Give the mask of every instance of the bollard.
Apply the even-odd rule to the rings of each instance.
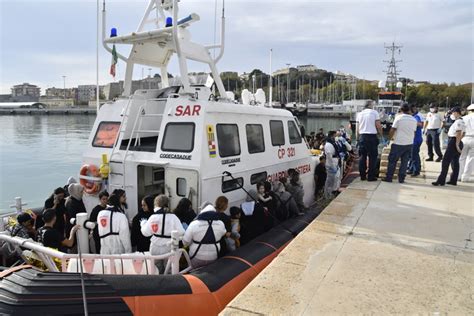
[[[76,215],[76,219],[75,223],[81,226],[81,227],[77,232],[77,242],[80,243],[81,251],[83,253],[88,253],[90,252],[89,247],[89,233],[87,229],[88,228],[92,225],[92,227],[95,227],[95,223],[87,222],[88,220],[88,214],[86,213],[79,213],[77,214]]]
[[[172,256],[168,259],[171,260],[171,274],[178,274],[179,272],[179,262],[180,258],[179,251],[179,241],[181,237],[181,235],[175,230],[174,229],[171,233],[171,250]]]

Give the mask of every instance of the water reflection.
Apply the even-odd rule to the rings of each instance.
[[[95,120],[95,116],[58,116],[0,116],[0,126],[2,130],[0,134],[0,211],[5,211],[12,202],[15,196],[22,196],[29,206],[34,207],[41,206],[46,198],[56,187],[64,185],[70,175],[77,177],[82,159],[82,153],[87,144],[90,131]]]

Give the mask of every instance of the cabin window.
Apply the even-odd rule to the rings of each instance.
[[[237,156],[241,154],[239,135],[238,126],[235,124],[217,124],[216,128],[217,132],[218,145],[219,149],[219,153],[221,157]]]
[[[239,189],[244,186],[243,185],[244,181],[242,177],[240,177],[238,178],[225,181],[222,182],[222,192],[225,193]]]
[[[294,121],[288,121],[288,128],[290,144],[295,144],[303,142],[298,129]]]
[[[285,139],[284,134],[283,123],[284,122],[280,121],[271,120],[270,123],[270,127],[272,143],[273,146],[278,146],[285,145]]]
[[[185,178],[177,178],[176,181],[176,194],[181,197],[185,197],[186,195],[187,187],[187,183]]]
[[[261,173],[252,174],[250,180],[250,181],[252,185],[256,184],[260,182],[264,182],[267,181],[267,172],[259,172]]]
[[[115,144],[120,127],[120,122],[101,122],[98,127],[97,131],[93,140],[92,146],[95,147],[113,148],[114,144]]]
[[[177,152],[193,152],[194,142],[195,123],[167,123],[165,130],[163,140],[161,148],[162,151]]]
[[[263,129],[262,125],[258,124],[247,124],[246,127],[248,150],[250,154],[264,152],[265,150],[264,140]]]

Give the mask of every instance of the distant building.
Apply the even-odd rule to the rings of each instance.
[[[359,79],[355,76],[351,74],[345,73],[341,71],[338,71],[334,72],[334,79],[336,80],[343,81],[347,82],[356,80]]]
[[[121,95],[123,88],[123,81],[119,81],[121,82],[113,82],[109,83],[104,86],[104,96],[106,100],[112,100],[117,97]]]
[[[55,97],[41,96],[40,98],[40,102],[48,107],[71,107],[75,105],[75,99],[71,98],[64,99],[63,97]]]
[[[80,105],[88,104],[88,102],[95,99],[96,97],[96,85],[79,85],[77,89],[78,89],[77,98],[77,103]]]
[[[277,71],[273,72],[273,76],[286,75],[289,73],[289,69],[287,68],[282,68],[284,69],[275,70]]]
[[[132,81],[132,86],[131,93],[133,94],[136,90],[143,89],[160,89],[161,85],[161,77],[149,77],[141,80],[136,80]],[[114,98],[118,97],[122,94],[123,90],[124,81],[122,80],[118,82],[112,82],[105,85],[103,89],[103,95],[106,100],[113,100]]]
[[[40,90],[41,90],[38,86],[27,83],[23,83],[23,84],[13,86],[11,89],[12,92],[11,97],[11,101],[16,102],[35,102],[39,100],[40,96]]]
[[[45,92],[45,96],[50,98],[54,98],[61,99],[59,98],[77,100],[78,98],[78,88],[70,88],[64,89],[52,87],[53,88],[47,88]]]
[[[302,65],[296,66],[297,71],[300,72],[313,72],[317,70],[317,69],[318,68],[311,64],[307,65]]]
[[[418,87],[425,84],[430,84],[430,82],[428,81],[414,81],[416,82],[408,83],[408,86],[411,86]]]
[[[224,71],[226,72],[222,72],[220,73],[222,77],[238,77],[238,73],[236,72],[228,71]]]

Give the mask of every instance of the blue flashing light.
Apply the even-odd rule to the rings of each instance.
[[[168,27],[170,27],[174,24],[173,23],[172,17],[167,17],[166,20],[166,25],[164,26]]]
[[[115,28],[111,28],[111,32],[110,35],[111,39],[113,37],[117,37],[117,29]]]

